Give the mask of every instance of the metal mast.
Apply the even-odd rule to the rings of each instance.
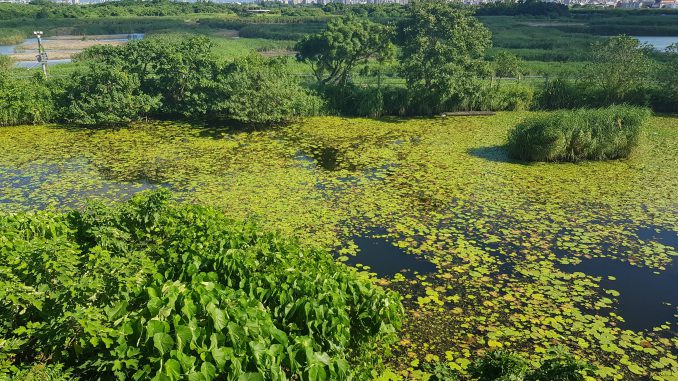
[[[46,52],[42,44],[42,38],[43,32],[41,31],[34,31],[33,34],[37,37],[38,45],[38,54],[36,57],[37,61],[41,64],[44,75],[46,76],[48,75],[47,68],[48,57]]]

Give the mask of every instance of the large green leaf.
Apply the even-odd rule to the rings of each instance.
[[[161,355],[167,354],[172,349],[174,345],[174,341],[170,335],[165,333],[156,333],[153,337],[154,347],[159,351]]]
[[[173,381],[178,380],[180,379],[182,374],[181,371],[181,366],[179,362],[174,359],[170,359],[166,361],[164,366],[165,370],[165,374]]]

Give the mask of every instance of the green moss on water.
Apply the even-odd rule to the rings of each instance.
[[[415,364],[438,359],[463,369],[477,354],[496,347],[512,349],[535,361],[551,344],[566,344],[574,353],[599,365],[599,378],[671,380],[678,374],[675,351],[677,319],[641,332],[625,329],[619,310],[617,292],[601,289],[601,278],[562,271],[559,266],[591,257],[605,257],[663,273],[677,254],[674,246],[638,237],[638,229],[655,227],[678,232],[678,118],[653,117],[643,133],[639,147],[629,159],[597,163],[528,165],[510,160],[502,147],[509,129],[530,114],[524,113],[501,113],[496,116],[398,120],[313,118],[286,128],[240,133],[169,123],[140,124],[120,129],[76,129],[59,126],[0,127],[0,210],[12,211],[83,205],[86,198],[122,199],[139,190],[162,186],[172,188],[182,200],[214,205],[231,217],[257,219],[264,227],[299,235],[304,241],[335,249],[345,256],[356,254],[350,238],[375,228],[383,228],[397,245],[413,255],[422,255],[437,265],[437,273],[408,278],[400,274],[380,282],[404,294],[409,317],[392,361],[393,369],[407,372]]]

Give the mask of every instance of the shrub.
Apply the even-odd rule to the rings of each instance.
[[[519,111],[530,110],[533,106],[533,102],[535,95],[535,90],[533,86],[527,85],[516,84],[514,85],[499,87],[498,95],[500,98],[500,107],[496,110]]]
[[[19,78],[14,78],[0,72],[0,125],[35,124],[45,123],[53,117],[55,109],[52,97],[52,92],[44,78],[41,74],[29,79]]]
[[[530,381],[584,381],[588,379],[584,376],[592,376],[596,368],[590,364],[578,360],[563,347],[554,347],[549,350],[548,357],[542,363],[540,367],[527,378]]]
[[[61,108],[61,118],[68,122],[85,125],[126,123],[141,119],[158,103],[157,99],[141,92],[139,77],[132,73],[127,73],[117,66],[100,64],[90,64],[86,69],[75,72],[65,85]]]
[[[554,80],[547,80],[539,92],[537,98],[538,107],[545,110],[567,109],[581,107],[587,104],[589,90],[582,84],[564,79],[556,79]]]
[[[7,75],[6,70],[10,69],[13,65],[13,61],[11,57],[6,55],[0,55],[0,75],[6,76]]]
[[[225,67],[221,76],[221,89],[223,96],[218,97],[216,108],[224,117],[240,122],[252,124],[276,124],[288,122],[298,117],[318,114],[323,105],[321,99],[314,94],[301,87],[296,78],[287,71],[283,58],[277,59],[268,59],[258,55],[252,55],[245,58],[239,59],[229,64]]]
[[[163,380],[262,379],[347,380],[357,364],[368,363],[383,354],[387,344],[394,341],[403,310],[395,294],[385,292],[325,252],[303,246],[293,240],[274,233],[259,231],[253,224],[230,221],[219,211],[205,207],[170,203],[166,190],[136,195],[130,202],[115,206],[93,205],[82,211],[0,215],[0,337],[0,375],[50,361],[85,379],[159,379]]]
[[[642,124],[650,116],[647,109],[625,106],[613,106],[608,108],[598,109],[582,109],[567,111],[560,111],[528,119],[509,132],[508,143],[508,150],[513,157],[529,161],[558,161],[605,160],[628,157],[638,142]]]
[[[482,381],[522,381],[528,373],[529,369],[528,363],[521,357],[511,352],[502,350],[497,350],[491,352],[484,356],[478,359],[469,366],[469,374],[475,379]]]

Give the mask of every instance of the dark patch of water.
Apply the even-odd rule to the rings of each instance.
[[[358,264],[370,267],[370,272],[374,272],[380,277],[386,278],[391,277],[398,273],[402,273],[410,276],[415,273],[424,274],[435,272],[437,268],[435,264],[419,256],[413,254],[409,254],[403,249],[393,245],[392,241],[384,236],[383,232],[378,229],[374,229],[361,236],[356,236],[352,237],[353,242],[358,246],[359,250],[358,254],[349,258],[345,263],[354,266]]]
[[[336,171],[344,169],[351,171],[355,171],[358,167],[356,165],[347,161],[343,157],[343,153],[339,148],[322,146],[320,147],[313,148],[307,151],[298,151],[295,156],[295,159],[301,161],[315,164],[317,167],[330,172]]]
[[[592,276],[601,277],[600,286],[606,289],[613,289],[619,292],[617,311],[619,315],[623,317],[625,321],[622,325],[626,328],[638,331],[648,329],[668,322],[676,324],[676,307],[678,303],[678,271],[672,266],[656,275],[653,269],[641,268],[617,260],[606,258],[584,259],[579,265],[559,265],[560,269],[567,272],[581,272]],[[616,278],[610,281],[609,276]]]
[[[170,188],[169,184],[155,182],[148,178],[144,177],[122,180],[106,177],[101,169],[93,165],[90,161],[83,157],[77,157],[58,163],[35,163],[29,164],[22,168],[12,168],[0,167],[0,183],[10,185],[20,193],[20,198],[4,198],[0,195],[0,204],[17,203],[36,209],[43,209],[55,203],[63,207],[77,207],[86,199],[93,197],[103,197],[115,200],[124,200],[141,191],[163,187]],[[82,174],[83,179],[92,177],[92,169],[95,169],[101,181],[83,182],[77,190],[70,190],[58,195],[54,195],[46,199],[35,199],[34,194],[44,187],[66,176],[72,176],[72,174]]]
[[[637,229],[636,232],[637,236],[644,241],[654,241],[664,245],[672,247],[678,251],[678,232],[671,230],[665,229],[659,226],[651,225],[652,226],[642,227]]]

